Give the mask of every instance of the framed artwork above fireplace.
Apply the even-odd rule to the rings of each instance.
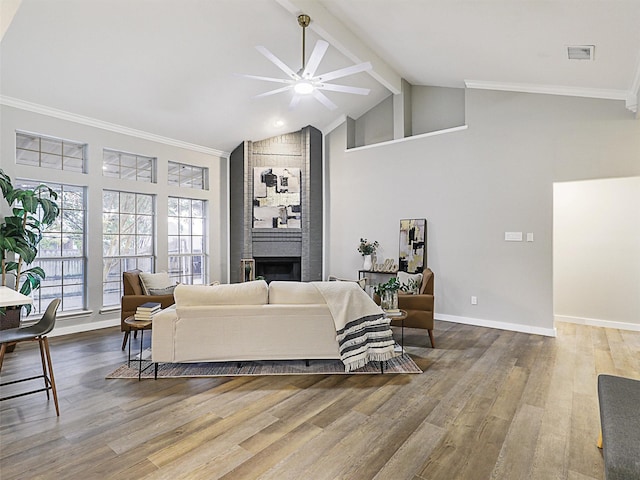
[[[253,228],[271,228],[278,229],[289,228],[301,228],[301,191],[300,187],[301,179],[300,168],[260,167],[254,167],[253,218]]]

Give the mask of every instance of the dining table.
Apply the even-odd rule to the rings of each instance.
[[[18,306],[19,305],[33,304],[33,299],[29,296],[23,294],[9,287],[5,286],[0,286],[0,307]]]

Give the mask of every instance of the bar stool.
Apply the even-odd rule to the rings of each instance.
[[[33,380],[40,378],[44,379],[44,388],[39,389],[0,398],[1,401],[45,391],[49,400],[49,390],[52,390],[57,416],[60,416],[57,394],[49,348],[48,339],[46,335],[52,331],[55,325],[57,310],[61,300],[58,298],[51,301],[40,321],[35,324],[28,327],[0,330],[0,372],[7,347],[10,344],[28,341],[38,341],[39,343],[43,374],[27,378],[12,381],[4,383],[0,383],[0,387],[11,384]]]

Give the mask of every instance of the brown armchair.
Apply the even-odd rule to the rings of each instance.
[[[433,333],[434,325],[434,273],[427,267],[423,272],[423,279],[418,294],[403,294],[401,291],[398,296],[398,308],[407,311],[407,318],[403,321],[406,327],[420,328],[427,329],[432,348],[435,348]]]
[[[433,335],[434,323],[434,273],[427,267],[423,272],[423,279],[417,294],[405,294],[399,291],[398,298],[398,308],[407,311],[407,316],[404,320],[404,326],[407,327],[427,329],[432,348],[436,348]],[[392,319],[392,324],[401,324],[401,320],[396,320]],[[376,294],[373,299],[379,304],[380,300]]]
[[[175,303],[173,294],[163,295],[144,295],[139,275],[142,271],[138,270],[133,270],[131,271],[123,272],[123,295],[121,303],[121,330],[125,333],[122,346],[122,350],[124,350],[130,333],[130,327],[125,322],[126,318],[135,314],[137,307],[147,302],[160,302],[163,309],[169,307]]]

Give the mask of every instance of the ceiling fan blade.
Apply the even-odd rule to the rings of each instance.
[[[243,74],[237,73],[234,75],[243,77],[257,80],[270,81],[270,82],[283,83],[291,84],[294,80],[284,79],[279,79],[277,78],[260,76],[248,74]]]
[[[315,78],[316,81],[324,82],[347,76],[364,71],[370,70],[372,66],[370,62],[365,62],[359,64],[347,67],[320,75]]]
[[[295,93],[289,105],[289,109],[293,109],[297,106],[301,99],[301,95]]]
[[[273,54],[266,48],[263,46],[256,46],[255,48],[285,73],[290,77],[296,80],[300,78],[296,73],[277,57]]]
[[[339,85],[329,84],[322,84],[316,87],[317,89],[324,90],[333,91],[361,95],[367,95],[370,93],[370,89],[357,87]]]
[[[337,109],[337,105],[336,105],[327,97],[322,93],[316,89],[312,93],[313,96],[321,103],[327,108],[330,110],[333,110]]]
[[[322,40],[318,40],[302,74],[302,78],[309,78],[313,77],[319,65],[329,46],[328,42]]]
[[[284,87],[283,87],[273,90],[263,93],[256,95],[252,98],[259,98],[268,96],[283,92],[288,90],[292,88],[293,87],[289,85]]]

